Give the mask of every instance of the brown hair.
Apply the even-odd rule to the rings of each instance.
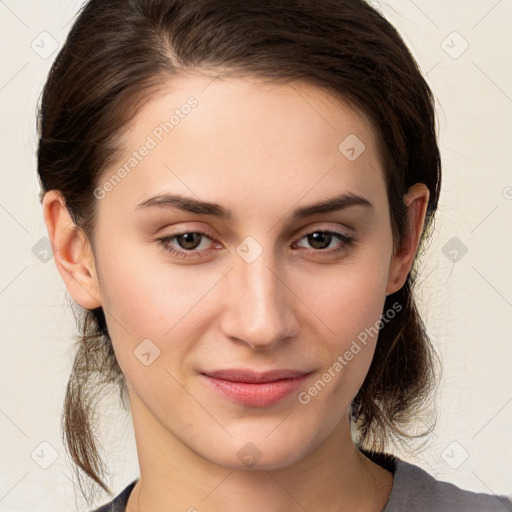
[[[42,188],[41,197],[52,188],[61,191],[74,224],[93,240],[96,201],[93,192],[102,174],[116,156],[120,133],[151,94],[181,72],[201,68],[218,74],[259,77],[277,82],[303,81],[327,90],[369,116],[376,131],[386,179],[395,248],[401,240],[408,222],[402,196],[413,183],[425,183],[431,192],[421,245],[421,252],[438,203],[441,174],[440,156],[436,138],[433,95],[411,54],[393,26],[363,0],[90,0],[82,9],[52,67],[42,97],[39,121],[38,171]],[[385,312],[398,302],[394,320],[383,323],[369,372],[350,409],[359,445],[365,449],[384,450],[392,438],[407,439],[406,426],[430,395],[435,381],[435,355],[411,293],[416,279],[416,263],[403,288],[386,298]],[[81,333],[66,393],[62,421],[64,440],[74,463],[111,495],[102,478],[103,468],[92,427],[99,385],[118,384],[124,404],[126,384],[113,350],[103,312],[101,307],[79,316]]]

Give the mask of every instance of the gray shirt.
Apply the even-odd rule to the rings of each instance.
[[[391,493],[383,512],[474,512],[478,511],[487,512],[512,512],[512,497],[500,496],[489,494],[471,492],[460,488],[450,483],[437,480],[418,466],[396,459],[395,463],[394,480]]]
[[[479,493],[464,490],[450,483],[436,480],[428,473],[416,465],[408,463],[388,454],[372,454],[365,451],[364,453],[376,463],[392,472],[394,476],[392,490],[387,503],[382,512],[512,512],[512,494],[510,497]],[[137,480],[131,483],[112,501],[92,512],[125,512],[126,505],[130,494]]]

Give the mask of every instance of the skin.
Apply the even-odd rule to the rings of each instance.
[[[295,392],[270,407],[250,407],[233,403],[206,384],[199,371],[240,367],[263,371],[277,368],[300,369],[314,372],[299,391],[307,390],[347,350],[360,333],[380,320],[386,296],[402,288],[416,255],[429,194],[424,184],[413,185],[404,198],[409,214],[409,228],[400,246],[394,249],[384,175],[371,123],[365,116],[316,87],[302,83],[264,86],[253,78],[221,78],[192,74],[174,79],[144,106],[122,137],[122,155],[104,174],[107,180],[171,113],[193,95],[199,103],[127,176],[99,201],[93,245],[74,227],[58,191],[47,192],[43,204],[49,236],[55,248],[55,263],[74,301],[87,308],[103,306],[115,352],[127,382],[141,474],[128,503],[128,511],[261,511],[263,497],[266,511],[382,511],[391,491],[393,475],[364,457],[352,443],[348,410],[369,369],[377,337],[369,338],[366,346],[307,404],[300,403]],[[160,207],[136,208],[137,204],[164,191],[218,203],[234,212],[231,221]],[[366,197],[374,207],[357,206],[292,221],[291,211],[348,191]],[[161,236],[207,231],[208,236],[196,241],[200,255],[186,259],[171,254],[156,240]],[[320,229],[352,234],[356,243],[345,245],[334,237],[317,246],[309,235]],[[352,162],[337,147],[351,133],[365,144],[365,150]],[[159,348],[160,356],[146,367],[133,353],[145,338]],[[249,264],[236,250],[251,236],[263,252]],[[236,454],[249,442],[257,448],[260,459],[250,468]],[[187,251],[186,241],[175,239],[169,244]]]

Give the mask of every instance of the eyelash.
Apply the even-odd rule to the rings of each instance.
[[[171,241],[180,236],[187,234],[197,234],[213,240],[206,232],[200,231],[187,231],[159,238],[157,240],[164,250],[173,255],[183,258],[195,258],[200,257],[200,253],[205,251],[202,250],[184,250],[176,248],[176,246],[170,244]],[[310,252],[315,252],[327,255],[331,255],[339,253],[345,250],[355,243],[355,240],[353,236],[346,233],[342,233],[334,231],[320,229],[304,234],[298,241],[311,235],[317,233],[328,234],[332,235],[344,244],[339,248],[334,250],[318,249],[312,249],[306,251]]]

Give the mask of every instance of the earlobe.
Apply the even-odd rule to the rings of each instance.
[[[49,190],[43,198],[43,212],[49,238],[54,249],[54,257],[55,263],[68,291],[74,300],[81,306],[88,309],[93,309],[101,306],[97,276],[92,249],[84,233],[73,223],[65,204],[65,200],[60,192],[56,190]]]
[[[395,251],[392,257],[389,269],[386,296],[394,293],[402,288],[413,265],[421,238],[425,221],[429,197],[429,190],[424,183],[417,183],[410,188],[404,198],[404,203],[407,208],[408,224],[406,229],[406,233],[400,245]]]

